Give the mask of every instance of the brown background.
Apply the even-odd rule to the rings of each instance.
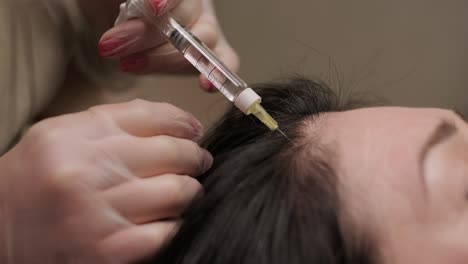
[[[386,99],[393,105],[443,107],[455,107],[467,112],[468,78],[468,1],[464,0],[319,0],[215,0],[221,23],[228,38],[240,55],[242,62],[241,76],[249,83],[262,82],[290,76],[298,73],[309,77],[330,80],[333,87],[370,92]],[[192,78],[154,77],[142,80],[139,96],[154,100],[171,102],[193,112],[206,123],[210,123],[226,103],[220,96],[205,94],[197,89],[197,80]]]

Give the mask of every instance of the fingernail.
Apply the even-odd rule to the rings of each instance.
[[[207,172],[213,165],[214,160],[212,156],[209,152],[205,150],[204,152],[203,163],[203,173]]]
[[[202,78],[200,84],[202,88],[206,90],[206,91],[211,93],[216,91],[217,90],[215,86],[208,80],[204,78]]]
[[[192,128],[194,135],[195,133],[195,138],[193,139],[200,140],[204,133],[204,128],[202,124],[195,118],[191,118],[189,122]]]
[[[123,72],[128,72],[141,70],[145,68],[148,64],[148,61],[146,57],[127,57],[129,58],[122,59],[120,62],[120,67]]]
[[[209,85],[208,92],[212,93],[217,91],[217,88],[213,85],[215,84],[210,83]]]
[[[99,48],[100,55],[104,57],[109,57],[114,56],[124,51],[124,47],[123,46],[125,43],[125,41],[119,39],[115,39],[114,38],[106,40],[100,42],[98,46]]]
[[[157,16],[161,15],[163,13],[165,6],[166,8],[167,0],[151,0],[151,2],[150,2],[153,9],[154,14]]]

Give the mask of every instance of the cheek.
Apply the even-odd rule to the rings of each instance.
[[[434,234],[428,242],[427,252],[431,252],[430,256],[435,259],[429,263],[436,263],[463,264],[468,263],[468,201],[467,197],[468,185],[468,161],[467,144],[458,139],[453,139],[452,141],[434,148],[429,154],[424,164],[426,181],[428,188],[428,202],[431,209],[431,213],[427,218],[427,222],[430,223],[430,233]]]
[[[458,264],[464,264],[468,263],[468,233],[466,228],[463,232],[453,232],[445,234],[443,238],[436,248],[433,249],[437,251],[437,257],[435,258],[439,260],[438,264],[439,263]]]
[[[465,206],[462,211],[460,211],[457,218],[451,219],[450,224],[447,223],[435,226],[433,229],[436,234],[436,240],[437,251],[442,258],[440,263],[459,264],[464,264],[468,263],[468,210],[467,203],[465,203]]]
[[[448,228],[430,224],[415,227],[410,230],[407,230],[396,235],[387,244],[383,243],[383,252],[388,254],[383,254],[382,259],[379,263],[388,264],[411,264],[415,263],[434,264],[464,264],[468,263],[468,229],[460,230],[463,228]],[[387,251],[384,249],[391,249]]]

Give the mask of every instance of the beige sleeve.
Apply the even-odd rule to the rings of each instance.
[[[82,100],[87,101],[88,105],[112,100],[113,94],[120,98],[131,82],[128,78],[115,77],[114,68],[98,59],[96,45],[97,34],[90,32],[74,0],[0,0],[0,62],[0,118],[0,155],[5,151],[16,135],[50,104],[59,91],[63,94],[75,92],[75,95],[63,97],[72,102],[60,102],[64,105],[74,105],[77,110]],[[86,95],[82,95],[87,89],[76,91],[79,87],[69,82],[81,82],[86,86],[93,86]],[[76,70],[71,73],[76,77],[69,77],[71,63]],[[54,109],[55,113],[70,111],[67,109],[60,111],[59,107]]]

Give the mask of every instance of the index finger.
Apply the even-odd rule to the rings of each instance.
[[[104,105],[91,108],[87,113],[92,115],[97,119],[117,128],[131,135],[139,137],[151,137],[161,135],[165,135],[187,139],[199,139],[203,133],[203,126],[193,115],[174,106],[166,103],[158,103],[137,99],[127,103]]]

